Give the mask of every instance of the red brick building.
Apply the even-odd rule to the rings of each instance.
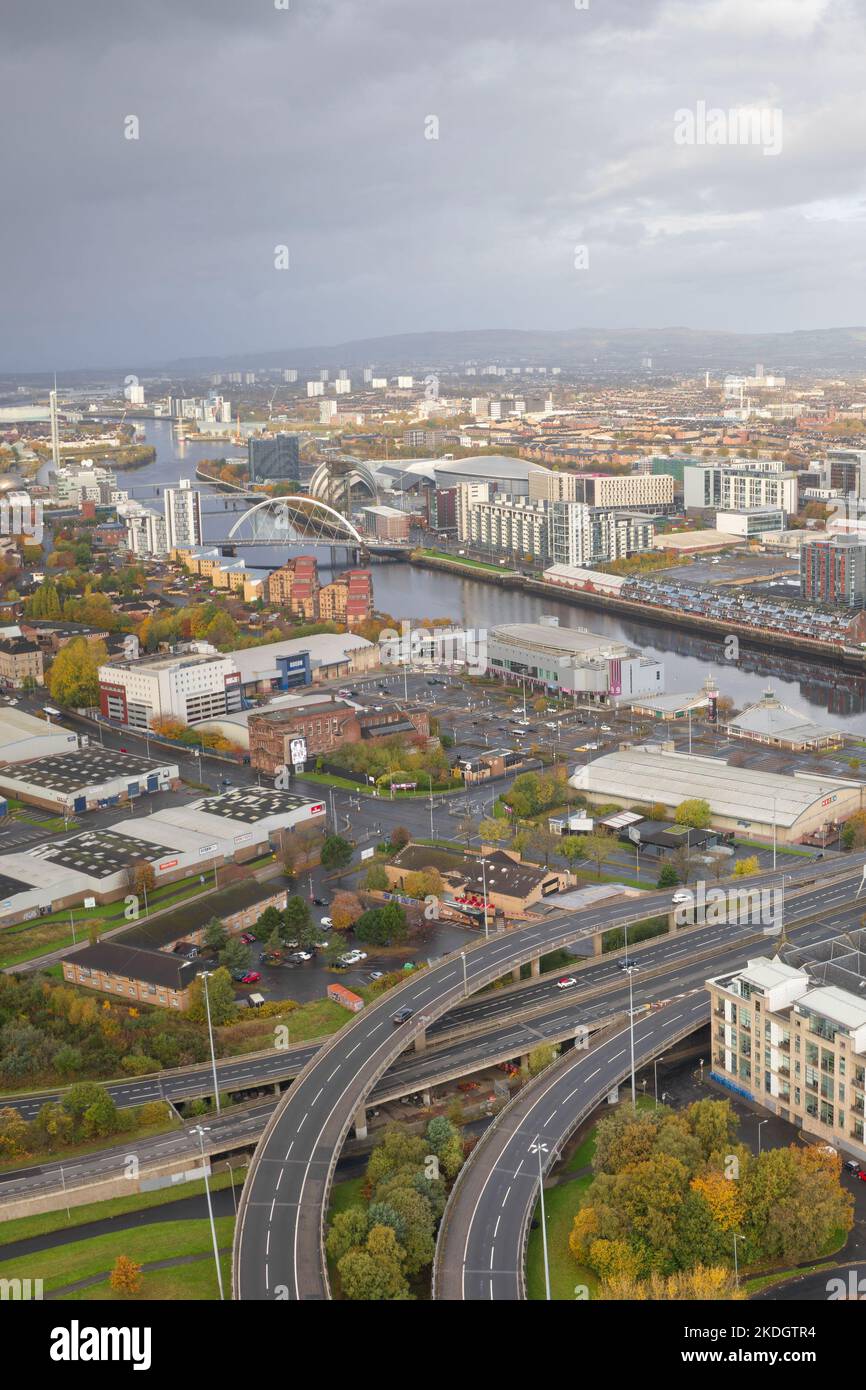
[[[355,709],[351,704],[333,697],[294,708],[251,714],[248,721],[250,755],[252,767],[273,776],[282,766],[293,766],[292,745],[294,740],[304,739],[307,760],[323,755],[340,747],[367,739],[398,734],[429,737],[429,717],[425,711],[405,711],[394,708],[379,712]]]

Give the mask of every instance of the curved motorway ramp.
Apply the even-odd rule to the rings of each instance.
[[[545,1172],[553,1165],[565,1141],[615,1086],[631,1075],[629,1029],[626,1025],[588,1051],[572,1052],[520,1092],[498,1118],[471,1155],[455,1186],[440,1231],[434,1268],[434,1297],[445,1300],[519,1300],[525,1298],[524,1259],[530,1219],[538,1196],[538,1157],[530,1148],[540,1137]],[[639,1067],[709,1021],[709,1003],[702,990],[699,997],[685,997],[635,1022],[635,1067]]]

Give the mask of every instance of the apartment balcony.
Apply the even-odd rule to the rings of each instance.
[[[780,1051],[789,1055],[791,1048],[790,1040],[784,1040],[772,1045]]]

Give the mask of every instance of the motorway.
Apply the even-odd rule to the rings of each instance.
[[[547,1021],[557,1024],[577,994],[579,999],[585,990],[617,987],[623,980],[616,959],[601,957],[574,964],[579,989],[570,994],[557,988],[557,981],[567,970],[558,970],[533,981],[462,1000],[427,1028],[428,1042],[440,1048],[445,1039],[463,1031],[502,1021],[513,1025],[523,1017],[547,1006],[564,1005],[557,1012],[533,1017],[529,1030],[520,1035],[533,1046],[537,1045],[539,1032]],[[693,929],[686,935],[667,935],[639,946],[631,953],[641,972],[672,966],[664,984],[680,989],[693,981],[694,973],[688,962],[696,955],[728,943],[732,945],[754,933],[749,925],[720,924]],[[119,1109],[161,1100],[180,1102],[213,1094],[212,1075],[209,1063],[165,1070],[155,1076],[104,1083]],[[228,1092],[273,1084],[293,1078],[313,1058],[320,1044],[312,1043],[217,1061],[217,1072],[221,1091]],[[828,915],[817,929],[799,928],[796,939],[805,944],[814,941],[816,929],[822,935],[837,934],[849,926],[849,914],[832,915],[850,896],[850,888],[844,879],[835,885],[803,892],[788,903],[792,923],[819,910]],[[28,1120],[34,1118],[43,1104],[59,1100],[63,1092],[54,1090],[0,1096],[0,1108],[12,1106]],[[493,1045],[501,1034],[488,1029],[478,1040]],[[711,968],[705,960],[697,967],[706,974]],[[402,1075],[409,1063],[403,1058],[398,1074]],[[635,997],[641,997],[641,983],[636,984]],[[611,911],[624,912],[622,902]]]
[[[440,1230],[434,1268],[434,1295],[443,1300],[518,1300],[525,1297],[524,1248],[530,1217],[539,1192],[539,1158],[536,1146],[540,1144],[542,1172],[550,1169],[567,1138],[616,1085],[631,1073],[630,1029],[625,1025],[587,1051],[574,1051],[519,1093],[482,1138],[456,1183]],[[635,1065],[637,1069],[682,1037],[709,1023],[709,1002],[702,989],[634,1023]]]
[[[587,924],[554,920],[496,935],[433,967],[388,994],[330,1040],[303,1069],[270,1120],[252,1162],[242,1196],[235,1236],[233,1275],[235,1297],[245,1299],[323,1299],[329,1294],[323,1256],[324,1219],[335,1163],[356,1113],[362,1110],[374,1086],[418,1034],[468,995],[532,956],[575,941],[591,930]],[[863,872],[859,863],[848,863],[851,869],[805,897],[814,898],[814,909],[853,897]],[[623,910],[621,906],[594,912],[592,927],[615,925]],[[643,901],[641,915],[650,915],[667,901],[664,894]],[[792,870],[790,880],[815,878],[814,866]],[[395,1027],[391,1017],[399,1007],[413,1011],[409,1020]]]

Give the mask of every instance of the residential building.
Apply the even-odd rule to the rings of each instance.
[[[798,482],[796,474],[777,471],[768,465],[771,461],[757,461],[750,467],[741,461],[734,466],[710,463],[704,463],[687,466],[683,471],[683,500],[686,509],[713,509],[728,512],[771,507],[792,515],[798,511]]]
[[[126,946],[116,942],[101,941],[77,951],[63,962],[63,973],[65,981],[147,1004],[182,1011],[189,1007],[191,987],[197,973],[195,962],[172,953]]]
[[[44,684],[43,663],[42,651],[37,643],[24,637],[0,640],[0,687],[20,689],[26,686]]]
[[[656,530],[651,522],[580,502],[559,501],[547,504],[550,518],[548,535],[549,557],[554,564],[570,567],[584,567],[625,557],[652,548]]]
[[[386,505],[370,505],[362,509],[366,525],[378,540],[401,541],[408,540],[410,525],[410,515],[395,507]]]
[[[840,534],[804,542],[800,549],[800,592],[802,597],[830,605],[859,609],[866,607],[866,538],[851,534]]]
[[[544,560],[548,554],[548,509],[546,503],[530,501],[527,497],[495,494],[490,501],[478,501],[469,508],[466,540],[475,548],[495,553]]]
[[[373,592],[372,577],[369,570],[356,569],[343,572],[328,584],[322,586],[319,592],[319,616],[321,621],[332,621],[345,624],[350,627],[356,626],[370,617],[373,611]]]
[[[168,549],[189,549],[202,544],[202,527],[200,494],[192,485],[189,479],[180,479],[177,487],[166,487],[164,493],[165,526]]]
[[[529,475],[529,495],[531,500],[581,502],[593,507],[609,508],[651,509],[655,511],[662,511],[672,508],[674,500],[674,478],[672,474],[635,473],[616,474],[551,472]]]
[[[788,948],[775,957],[761,956],[749,960],[745,968],[706,980],[711,1020],[711,1079],[837,1149],[865,1160],[864,1105],[866,1101],[866,1003],[864,999],[863,950],[850,938],[825,944],[824,950],[813,959]]]
[[[269,575],[267,582],[267,594],[268,602],[285,609],[295,616],[311,621],[317,621],[319,614],[319,597],[320,589],[316,559],[312,556],[299,556],[289,560]]]

